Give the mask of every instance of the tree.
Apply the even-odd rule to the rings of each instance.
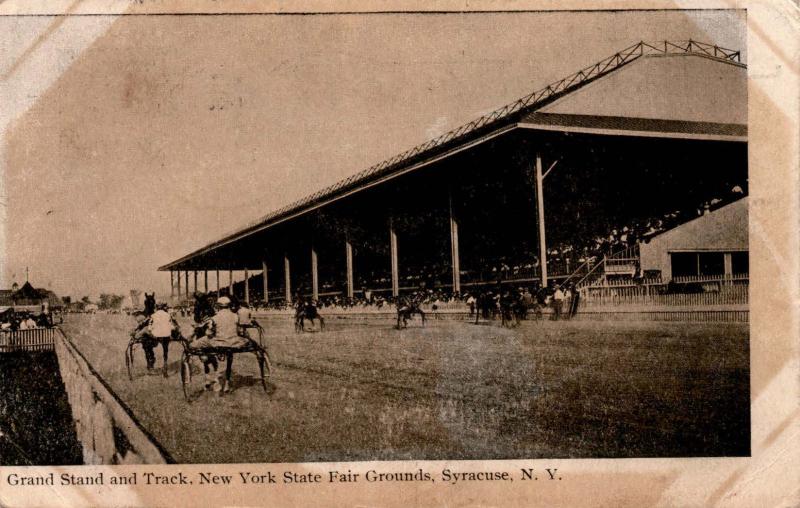
[[[100,301],[97,308],[104,310],[117,310],[121,308],[121,305],[125,296],[121,295],[102,293],[100,296]]]

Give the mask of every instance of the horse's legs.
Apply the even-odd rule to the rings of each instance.
[[[320,331],[323,331],[324,329],[324,319],[322,318],[323,317],[318,315],[318,317],[320,325]]]
[[[155,341],[149,339],[145,339],[142,341],[142,345],[145,355],[147,370],[151,371],[154,366],[155,362],[155,354],[154,350],[155,346]]]
[[[232,365],[233,359],[233,353],[227,353],[226,358],[225,384],[224,391],[229,392],[231,389]]]
[[[201,356],[205,375],[205,381],[206,389],[211,389],[214,383],[219,381],[218,376],[218,371],[219,367],[217,359],[215,355]]]
[[[218,359],[217,361],[216,355],[209,355],[208,365],[209,365],[213,368],[214,372],[217,372],[219,368]]]
[[[161,343],[163,352],[163,376],[168,378],[167,369],[168,354],[169,346],[169,338],[161,339]]]

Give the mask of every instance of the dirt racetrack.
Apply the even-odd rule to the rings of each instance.
[[[266,394],[257,381],[257,365],[252,355],[238,355],[234,364],[234,391],[223,398],[202,390],[201,376],[196,376],[192,385],[196,398],[191,404],[184,401],[179,378],[180,345],[172,345],[168,378],[144,375],[144,353],[138,348],[133,382],[128,380],[123,355],[134,320],[126,315],[68,315],[62,328],[142,423],[179,462],[202,463],[439,459],[509,459],[516,458],[716,456],[749,454],[749,342],[747,325],[668,323],[525,322],[513,331],[496,323],[479,325],[458,321],[430,321],[424,329],[416,319],[406,330],[396,331],[389,320],[338,320],[329,315],[325,332],[295,334],[291,319],[261,319],[275,367]]]

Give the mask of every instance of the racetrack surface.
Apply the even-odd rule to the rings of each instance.
[[[494,323],[476,325],[461,321],[429,321],[424,329],[416,319],[404,330],[395,330],[391,320],[327,319],[325,332],[295,333],[291,319],[260,319],[274,366],[266,394],[259,383],[254,355],[236,355],[232,393],[223,397],[202,390],[202,373],[192,380],[193,402],[184,401],[179,374],[180,344],[171,345],[168,378],[145,375],[143,351],[137,348],[133,382],[128,379],[123,355],[134,320],[126,315],[68,315],[62,328],[141,422],[179,462],[202,463],[441,459],[500,459],[556,457],[647,457],[749,455],[749,337],[747,325],[646,322],[524,322],[518,329],[505,329]]]

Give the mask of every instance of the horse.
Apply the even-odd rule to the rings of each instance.
[[[412,318],[414,314],[420,314],[422,326],[425,326],[425,313],[421,308],[418,302],[414,301],[410,301],[403,304],[398,304],[397,313],[397,329],[406,328],[408,321]]]
[[[476,299],[475,325],[479,323],[479,319],[482,318],[486,320],[494,318],[498,310],[497,303],[492,292],[488,292],[479,294]]]
[[[193,314],[194,323],[193,328],[193,339],[198,339],[205,336],[208,328],[211,324],[211,319],[214,315],[215,311],[212,299],[207,294],[195,293],[194,297]]]
[[[209,295],[201,293],[195,293],[194,296],[193,317],[196,324],[200,324],[206,319],[214,315],[214,305],[212,299]]]
[[[537,313],[536,307],[534,303],[529,304],[525,302],[521,297],[514,305],[512,310],[517,321],[528,320],[529,313],[532,309],[534,312],[535,317]],[[541,315],[541,310],[537,312]]]
[[[155,362],[155,348],[160,344],[162,349],[163,363],[163,376],[168,377],[167,369],[168,361],[169,344],[171,340],[183,340],[176,322],[173,321],[174,328],[170,337],[164,338],[157,338],[152,335],[149,328],[151,324],[152,314],[155,314],[155,307],[150,314],[147,314],[150,301],[155,302],[154,294],[150,295],[146,295],[145,306],[145,310],[134,314],[137,318],[137,325],[130,333],[130,339],[126,353],[126,363],[128,367],[128,373],[132,380],[131,370],[130,369],[133,362],[133,348],[136,343],[140,343],[144,351],[148,363],[152,362],[154,368]]]
[[[151,316],[156,310],[156,303],[155,294],[154,292],[150,294],[145,293],[144,306],[144,315],[147,317]]]
[[[499,304],[501,319],[501,325],[504,326],[513,327],[519,324],[514,311],[516,301],[513,294],[507,293],[501,296]]]
[[[208,329],[212,324],[212,319],[215,314],[214,302],[210,295],[197,292],[194,294],[193,317],[194,322],[193,331],[193,340],[199,339],[207,335]],[[215,355],[201,355],[200,358],[206,375],[210,372],[210,368],[213,367],[214,371],[218,371],[219,365],[219,361]],[[230,362],[226,369],[226,376],[230,382]]]
[[[320,331],[324,330],[324,319],[319,313],[315,304],[311,303],[298,302],[295,314],[295,331],[298,333],[305,331],[305,321],[306,319],[310,321],[313,328],[315,318],[319,320]]]

